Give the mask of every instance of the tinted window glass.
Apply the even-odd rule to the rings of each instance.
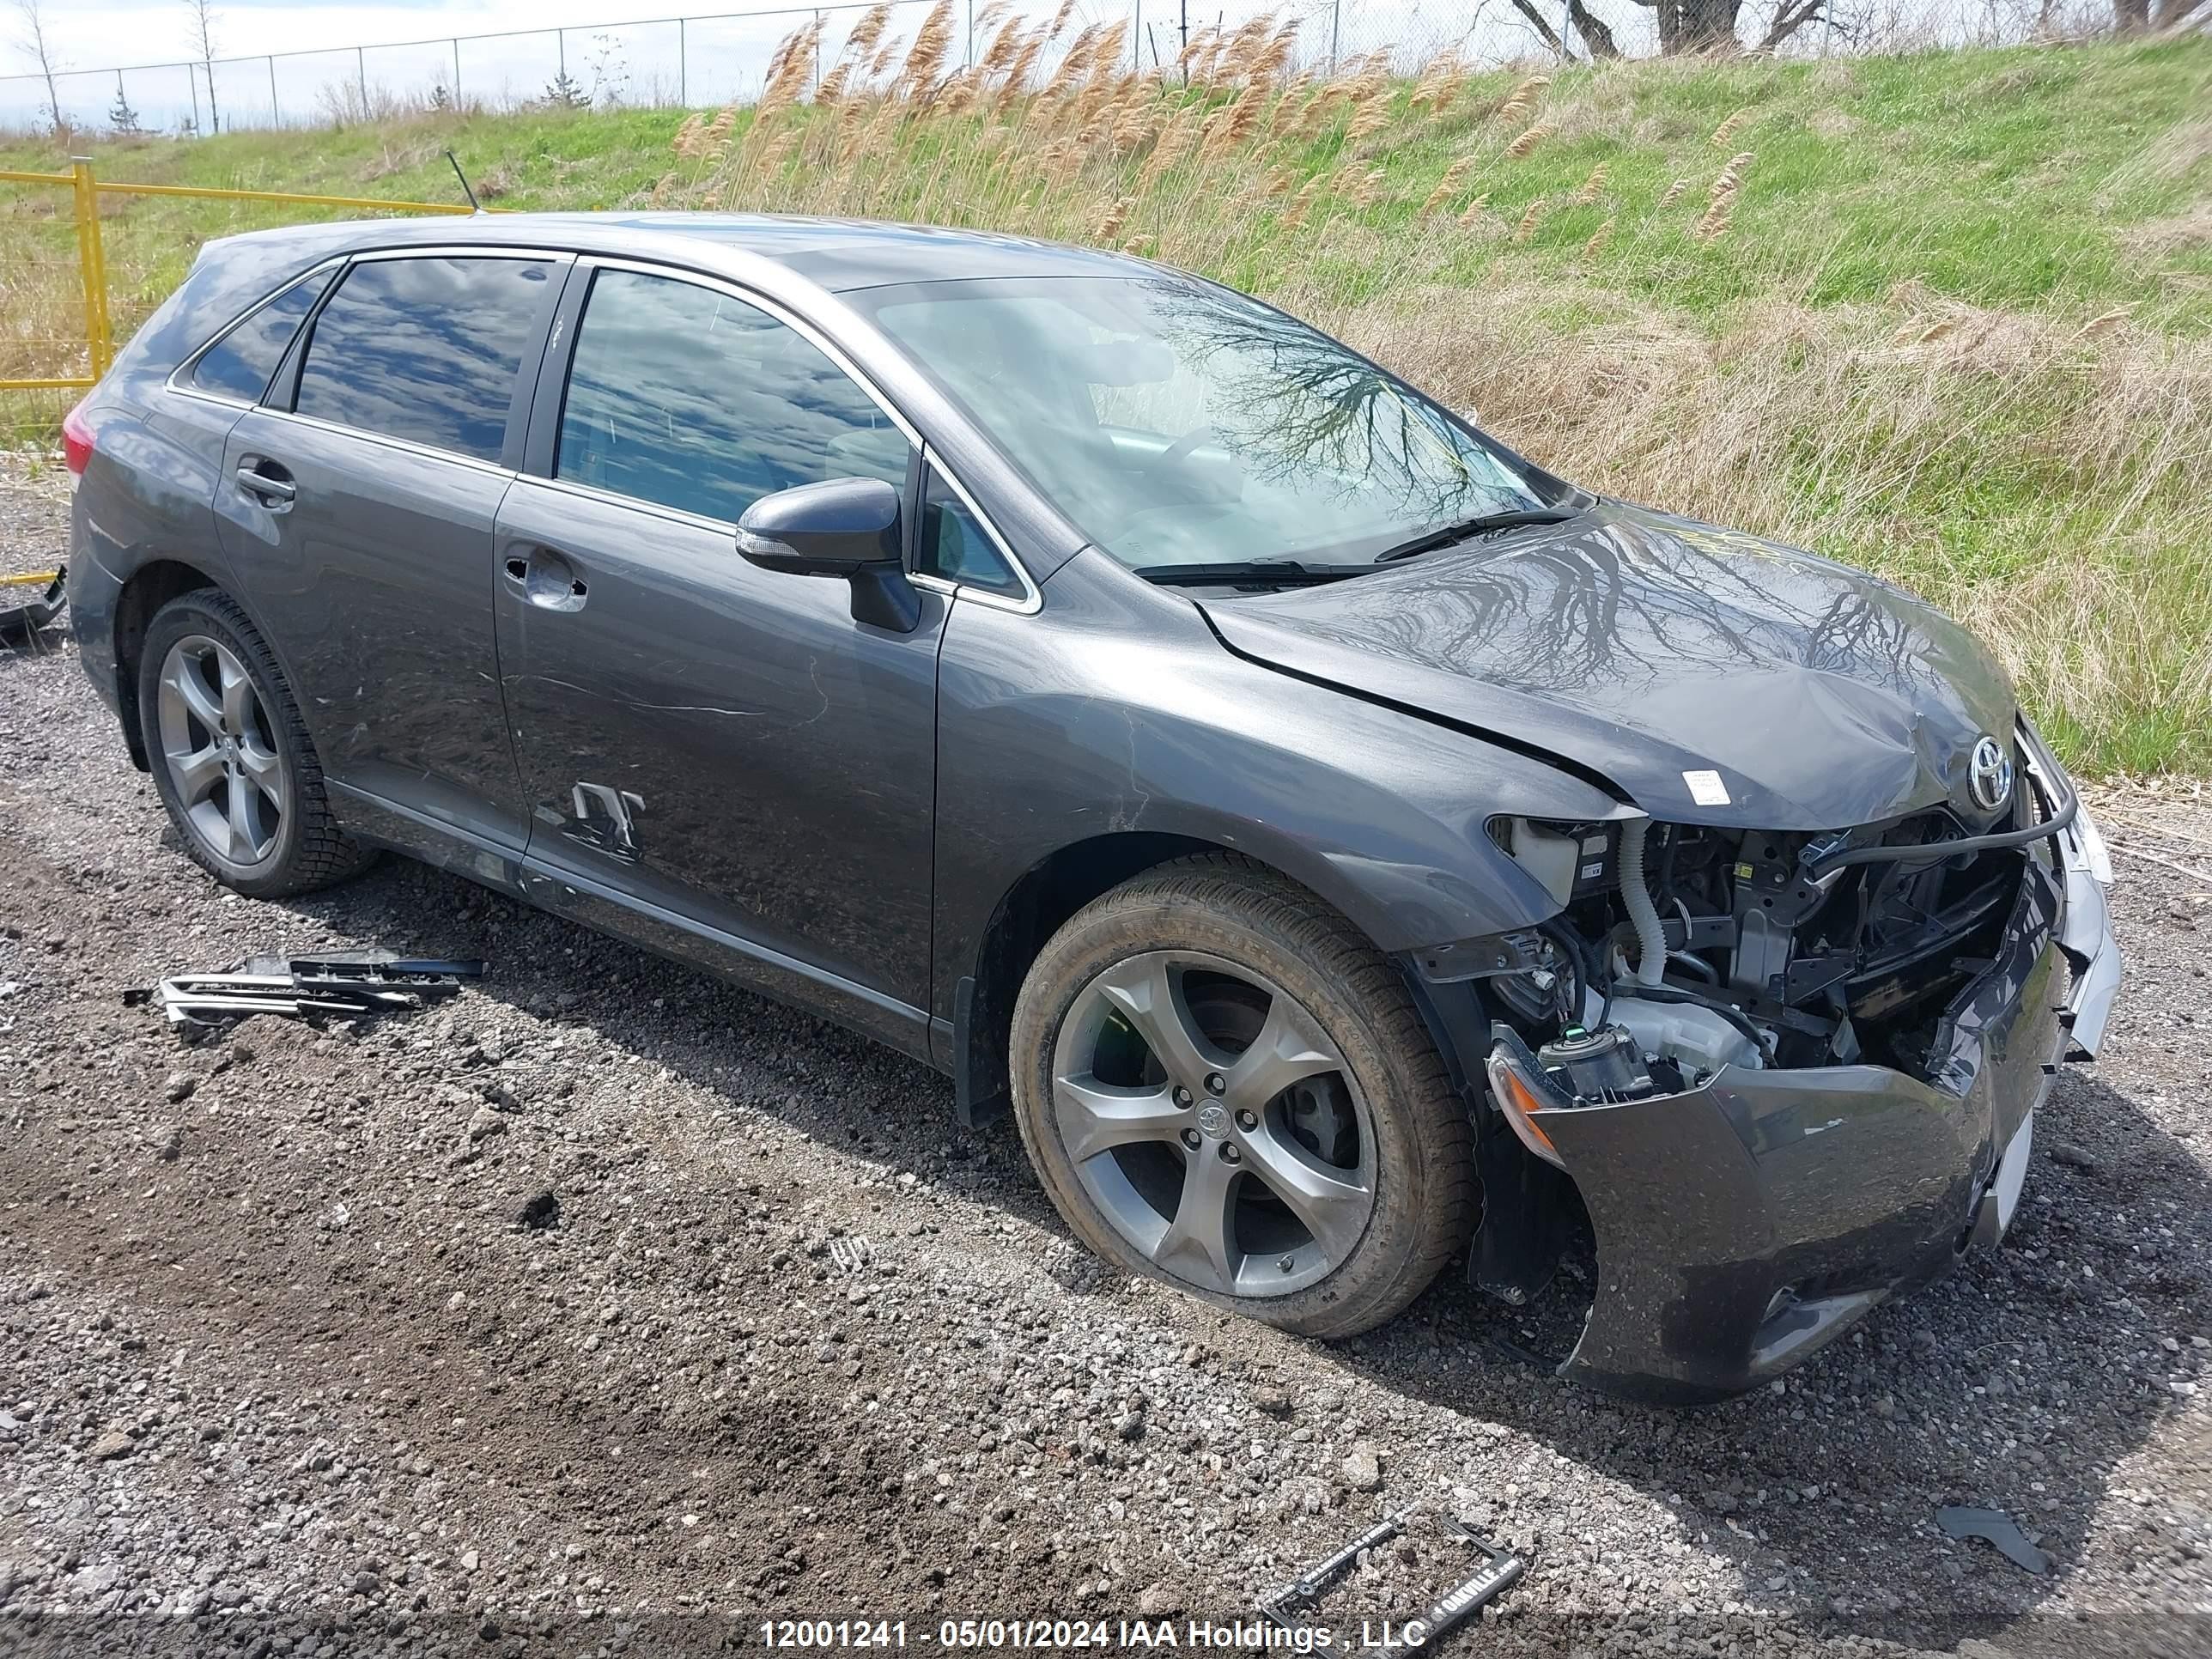
[[[924,502],[920,568],[953,581],[1019,596],[1024,591],[1017,575],[968,507],[933,470],[927,478]]]
[[[487,460],[498,460],[523,353],[534,343],[541,314],[552,298],[551,265],[517,258],[428,258],[368,261],[354,267],[319,317],[305,357],[295,406],[300,413]]]
[[[201,357],[192,374],[192,384],[200,389],[249,401],[258,401],[299,327],[334,273],[327,270],[311,275],[243,319]]]
[[[708,518],[735,521],[756,499],[795,485],[836,477],[863,477],[903,485],[910,449],[904,436],[861,388],[805,337],[753,306],[691,283],[624,270],[599,273],[579,332],[562,422],[557,476]]]

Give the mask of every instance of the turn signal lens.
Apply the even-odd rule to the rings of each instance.
[[[1543,1102],[1526,1085],[1501,1055],[1493,1054],[1486,1063],[1493,1096],[1519,1139],[1534,1154],[1557,1166],[1564,1167],[1563,1161],[1553,1142],[1536,1121],[1536,1115],[1545,1109]]]

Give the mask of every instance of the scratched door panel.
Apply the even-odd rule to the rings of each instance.
[[[216,501],[217,532],[270,633],[280,643],[324,768],[332,780],[510,850],[522,848],[526,829],[514,763],[501,733],[502,714],[494,677],[492,592],[486,564],[496,508],[512,476],[501,470],[255,409],[233,428]],[[288,497],[262,499],[253,490],[266,473],[290,489]],[[397,836],[405,826],[377,819],[376,831]]]
[[[902,635],[854,622],[846,582],[763,572],[738,557],[729,527],[525,477],[505,497],[497,529],[499,653],[505,696],[531,815],[530,859],[743,938],[915,1006],[926,1003],[934,772],[934,673],[946,601],[924,592],[921,626]]]

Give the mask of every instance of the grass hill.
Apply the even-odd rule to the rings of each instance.
[[[499,208],[690,206],[859,214],[982,226],[1131,248],[1253,289],[1353,340],[1555,470],[1590,487],[1778,537],[1883,572],[1958,613],[1999,647],[2053,739],[2091,771],[2212,770],[2212,41],[1789,62],[1650,63],[1478,75],[1444,59],[1413,78],[1363,62],[1326,81],[1287,78],[1275,34],[1249,31],[1210,46],[1186,86],[1124,76],[1111,31],[1024,58],[1031,37],[995,36],[976,70],[950,70],[924,31],[902,58],[864,46],[818,66],[802,40],[756,109],[410,112],[342,129],[93,144],[103,177],[450,201],[449,144]],[[0,262],[0,373],[52,365],[74,324],[65,198],[15,191]],[[301,212],[165,198],[115,198],[106,222],[119,321],[139,318],[175,283],[201,240]],[[0,144],[0,169],[55,166],[52,146]],[[52,410],[19,396],[0,420],[51,424]],[[826,98],[798,99],[818,70]]]

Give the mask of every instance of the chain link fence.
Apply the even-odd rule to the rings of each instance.
[[[508,111],[528,106],[704,107],[751,100],[780,42],[793,30],[819,21],[824,33],[821,62],[832,64],[868,5],[849,3],[490,33],[58,73],[0,76],[0,130],[46,131],[56,123],[78,131],[186,133],[353,124],[441,107]],[[1425,0],[1079,0],[1060,39],[1063,46],[1082,26],[1125,20],[1131,67],[1170,71],[1188,40],[1265,15],[1297,20],[1297,69],[1320,70],[1376,52],[1408,71],[1449,50],[1480,67],[1555,55],[1545,32],[1586,49],[1565,0],[1475,0],[1473,5]],[[1797,30],[1782,49],[1797,54],[2022,41],[2041,33],[2088,32],[2109,19],[2108,8],[2073,0],[1836,0],[1832,12]],[[1004,20],[1044,23],[1058,10],[1057,0],[1013,0],[1010,5],[955,0],[952,64],[975,63]],[[1586,9],[1626,57],[1657,52],[1656,8],[1631,0],[1587,0]],[[1783,0],[1745,0],[1738,34],[1750,44],[1763,38]],[[897,0],[887,39],[910,42],[933,0]]]

